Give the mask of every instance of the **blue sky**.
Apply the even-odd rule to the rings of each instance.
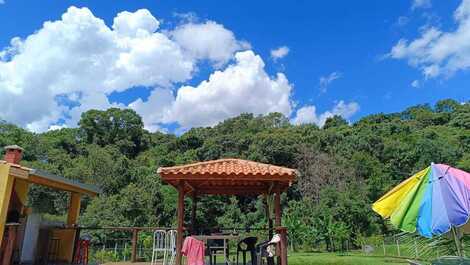
[[[143,116],[149,130],[182,130],[197,126],[210,126],[223,119],[244,112],[265,113],[278,110],[289,116],[295,124],[313,122],[321,125],[327,117],[337,113],[352,121],[371,113],[400,111],[412,105],[435,102],[446,97],[467,102],[470,98],[470,28],[470,4],[468,0],[332,1],[225,1],[131,1],[46,1],[4,0],[0,7],[0,74],[0,104],[7,107],[0,111],[0,118],[17,123],[34,131],[42,131],[76,124],[80,114],[90,108],[131,107]],[[63,13],[70,13],[68,22],[44,29],[45,21],[64,21]],[[121,28],[113,28],[114,18],[124,10],[134,15],[122,16]],[[160,40],[151,44],[147,38],[157,31]],[[274,59],[272,51],[284,46],[284,52]],[[144,38],[137,34],[139,26],[146,31]],[[122,32],[124,27],[133,31],[125,38]],[[99,25],[94,18],[104,20],[106,29]],[[218,71],[223,73],[213,80],[209,77]],[[134,68],[121,66],[130,60]],[[17,111],[20,104],[32,107]],[[96,68],[86,68],[97,59]],[[143,8],[150,12],[133,13]]]

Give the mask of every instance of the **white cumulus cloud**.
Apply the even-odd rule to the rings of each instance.
[[[420,69],[423,74],[426,78],[434,78],[440,76],[449,77],[457,72],[470,69],[470,0],[463,0],[454,13],[454,19],[457,25],[455,30],[451,31],[444,31],[434,27],[426,28],[422,32],[420,37],[410,41],[402,38],[392,49],[389,55],[391,58],[407,60],[411,66]]]
[[[178,44],[193,57],[197,59],[209,59],[218,66],[220,66],[232,59],[234,52],[243,49],[247,49],[251,46],[246,42],[237,40],[232,32],[228,30],[222,25],[211,21],[204,22],[206,23],[199,24],[191,22],[181,25],[171,32],[171,35],[174,40]]]
[[[235,63],[228,65],[225,70],[213,72],[208,79],[195,86],[182,86],[173,98],[170,91],[156,89],[146,102],[139,100],[131,104],[132,108],[143,115],[145,123],[158,126],[162,123],[176,122],[184,128],[188,128],[196,126],[211,126],[224,119],[244,113],[265,114],[271,112],[281,112],[287,116],[291,115],[292,104],[290,99],[292,87],[284,74],[279,73],[274,77],[269,76],[264,69],[264,61],[252,51],[245,51],[235,53]]]
[[[131,13],[126,11],[117,14],[111,27],[86,8],[69,7],[59,20],[45,22],[40,29],[23,39],[18,37],[12,38],[9,46],[0,50],[0,114],[0,118],[20,125],[34,131],[43,131],[60,126],[74,127],[79,119],[82,112],[92,108],[103,109],[111,107],[128,107],[121,104],[113,104],[109,102],[108,95],[114,92],[121,92],[136,86],[155,88],[151,97],[158,97],[159,104],[171,104],[173,99],[170,89],[177,83],[184,83],[192,78],[200,61],[207,60],[217,63],[225,63],[233,57],[234,52],[248,46],[246,43],[236,40],[233,33],[214,21],[201,24],[190,22],[171,31],[160,31],[160,21],[144,8]],[[158,115],[144,110],[150,106],[141,107],[142,113],[147,113],[144,120],[159,120]],[[132,107],[138,108],[143,102],[136,101]],[[192,42],[187,42],[189,37],[193,37]]]
[[[270,51],[271,57],[272,59],[276,61],[277,60],[283,58],[289,54],[290,50],[287,46],[282,46],[280,47],[279,47]]]
[[[111,29],[100,19],[94,16],[89,9],[70,7],[60,20],[45,22],[42,28],[25,39],[13,38],[11,46],[4,49],[0,68],[0,117],[34,130],[44,131],[61,117],[74,116],[69,122],[76,123],[80,113],[75,114],[79,109],[82,111],[93,107],[103,109],[111,106],[107,99],[106,95],[114,91],[121,91],[134,86],[149,86],[156,85],[167,86],[172,83],[190,79],[195,63],[184,56],[180,47],[163,34],[155,31],[158,27],[158,21],[146,10],[139,10],[134,13],[125,12],[118,14]],[[67,97],[80,94],[76,107],[69,109],[56,100],[58,96]]]
[[[316,110],[316,107],[312,105],[308,105],[298,109],[294,117],[291,122],[294,124],[303,124],[314,123],[318,125],[319,127],[323,127],[327,119],[336,115],[338,115],[346,119],[351,118],[360,108],[359,104],[355,102],[345,103],[342,99],[332,108],[334,109],[318,114]]]
[[[154,17],[153,17],[149,11],[145,9],[140,9],[133,13],[126,11],[121,12],[114,18],[114,22],[112,27],[118,34],[126,36],[130,36],[134,37],[138,35],[144,35],[155,32],[159,28],[160,22]]]
[[[169,114],[170,109],[174,103],[174,97],[172,92],[170,89],[162,88],[155,88],[152,92],[148,99],[144,102],[142,99],[138,99],[130,104],[129,107],[133,109],[142,116],[144,122],[145,128],[151,131],[160,131],[163,123],[165,123],[166,118]],[[188,111],[191,111],[191,108],[188,108]]]

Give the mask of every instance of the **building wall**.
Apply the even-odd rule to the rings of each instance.
[[[10,165],[0,163],[0,244],[2,244],[7,216],[8,212],[9,205],[14,183],[14,177],[9,174],[10,170]]]

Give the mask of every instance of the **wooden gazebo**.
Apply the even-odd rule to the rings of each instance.
[[[191,196],[193,203],[191,218],[191,228],[195,226],[197,197],[203,195],[274,195],[275,221],[275,228],[281,236],[280,251],[280,261],[281,265],[287,265],[287,229],[282,227],[281,218],[281,211],[280,196],[295,180],[298,171],[293,169],[239,159],[221,159],[219,160],[209,161],[173,167],[162,167],[158,169],[158,173],[163,181],[173,186],[178,190],[177,227],[177,240],[176,244],[177,250],[176,265],[181,265],[182,255],[181,250],[183,242],[184,222],[184,199],[187,195]]]

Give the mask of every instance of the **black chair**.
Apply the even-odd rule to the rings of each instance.
[[[240,241],[237,246],[237,265],[239,264],[239,255],[240,251],[242,253],[243,261],[243,265],[246,265],[246,253],[250,251],[251,259],[251,263],[252,265],[256,265],[256,245],[258,238],[256,237],[247,237]]]

